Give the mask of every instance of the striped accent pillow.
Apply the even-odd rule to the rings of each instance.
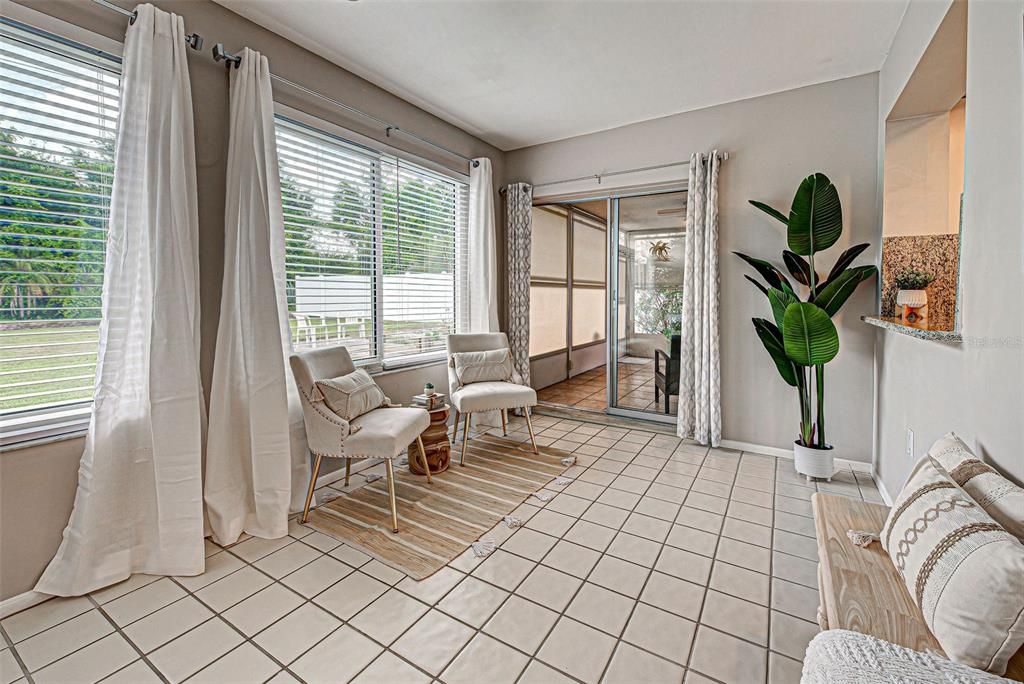
[[[928,452],[929,457],[977,502],[992,518],[1024,543],[1024,489],[1011,482],[990,466],[981,461],[958,436],[950,432],[932,445]]]
[[[450,362],[455,372],[461,386],[479,382],[498,381],[509,382],[512,378],[513,370],[510,349],[498,349],[497,350],[453,353]]]
[[[951,660],[1002,675],[1008,661],[1024,643],[1024,545],[995,522],[975,501],[927,457],[918,464],[895,502],[881,533],[881,541],[924,617],[925,622]]]
[[[361,368],[334,379],[315,380],[314,401],[324,401],[334,413],[347,421],[351,421],[364,414],[390,403],[387,397],[366,371]]]

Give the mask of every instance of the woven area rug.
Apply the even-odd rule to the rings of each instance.
[[[425,477],[411,474],[406,467],[395,466],[396,492],[400,531],[397,535],[391,531],[386,478],[380,478],[350,493],[339,496],[311,512],[308,523],[313,528],[357,548],[416,579],[427,578],[462,553],[533,494],[564,472],[569,467],[561,462],[570,453],[552,448],[540,448],[540,454],[533,454],[529,443],[524,444],[498,436],[482,435],[470,439],[464,468],[457,464],[462,442],[453,446],[451,465],[447,471],[433,475],[433,484],[428,485]]]

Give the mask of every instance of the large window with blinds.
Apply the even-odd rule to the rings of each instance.
[[[292,340],[296,349],[343,344],[357,363],[386,367],[425,360],[443,354],[446,335],[464,329],[465,251],[468,216],[468,186],[464,181],[386,153],[345,140],[337,135],[278,115],[276,128],[286,239],[287,298]]]
[[[116,58],[3,20],[0,24],[0,272],[0,422],[4,423],[5,441],[18,431],[16,417],[43,413],[72,415],[74,406],[87,406],[92,396],[100,316],[105,241],[113,168],[114,143],[119,102],[120,61]]]

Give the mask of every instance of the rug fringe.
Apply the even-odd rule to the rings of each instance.
[[[471,546],[474,556],[478,558],[484,558],[490,555],[496,548],[496,544],[494,540],[490,539],[483,539],[471,543]]]

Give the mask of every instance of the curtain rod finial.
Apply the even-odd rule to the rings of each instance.
[[[225,61],[227,67],[233,66],[236,68],[240,67],[241,57],[227,52],[222,43],[216,43],[212,49],[213,58],[216,62]]]

